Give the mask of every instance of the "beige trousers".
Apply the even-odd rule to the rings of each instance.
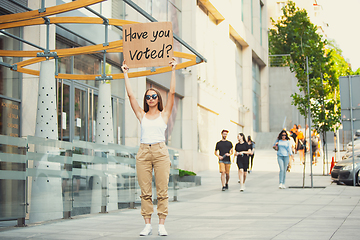
[[[138,181],[139,185],[141,189],[141,215],[145,218],[150,218],[153,212],[152,193],[152,173],[154,168],[156,189],[157,195],[157,210],[159,218],[165,219],[168,213],[168,186],[171,162],[170,161],[168,150],[164,142],[154,144],[141,144],[139,150],[137,154],[136,165]]]

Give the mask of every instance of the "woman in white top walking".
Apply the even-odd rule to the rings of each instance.
[[[152,195],[152,173],[154,169],[157,197],[157,209],[159,220],[158,235],[163,236],[167,235],[164,225],[166,217],[168,213],[168,185],[170,169],[171,164],[167,148],[165,142],[165,132],[169,118],[171,114],[174,102],[176,81],[175,76],[175,70],[177,63],[174,57],[170,63],[172,70],[170,88],[168,98],[165,108],[163,106],[161,94],[157,89],[151,88],[145,92],[143,103],[143,110],[139,105],[132,90],[128,76],[128,66],[123,62],[122,70],[124,74],[126,90],[133,110],[141,125],[141,134],[140,147],[137,154],[136,165],[138,181],[141,191],[141,213],[145,221],[145,228],[140,232],[140,236],[152,235],[151,216],[153,212]]]

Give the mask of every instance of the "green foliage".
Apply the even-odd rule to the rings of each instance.
[[[187,176],[196,176],[196,173],[189,171],[179,169],[179,175],[180,177]]]
[[[353,71],[352,75],[360,75],[360,68],[359,68],[354,72]]]
[[[317,33],[317,26],[311,23],[306,10],[297,8],[294,2],[289,1],[283,9],[283,15],[280,20],[276,22],[272,19],[272,23],[274,27],[269,33],[269,50],[270,54],[290,54],[290,60],[287,64],[298,80],[297,85],[301,94],[295,93],[291,95],[293,99],[292,104],[298,107],[299,112],[304,116],[307,117],[309,105],[309,97],[311,102],[310,107],[311,115],[314,126],[318,132],[324,132],[338,128],[340,120],[339,91],[339,87],[338,76],[344,72],[346,67],[339,57],[334,49],[326,51],[325,48],[327,41],[322,39],[322,36]],[[308,57],[309,75],[309,95],[308,91],[306,61],[306,57]]]

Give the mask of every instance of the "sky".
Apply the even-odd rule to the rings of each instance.
[[[323,7],[323,19],[330,26],[325,29],[328,39],[334,39],[337,44],[342,51],[343,56],[351,66],[353,71],[356,71],[360,66],[360,32],[357,27],[360,25],[360,11],[359,13],[360,5],[360,0],[317,0],[318,4]]]

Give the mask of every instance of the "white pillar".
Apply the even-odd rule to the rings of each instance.
[[[40,68],[40,75],[38,97],[38,106],[37,110],[36,123],[35,136],[49,139],[53,139],[58,140],[57,113],[56,99],[55,74],[55,69],[54,62],[48,60],[42,62]]]
[[[95,140],[97,144],[103,144],[114,143],[113,130],[112,110],[111,97],[111,88],[110,81],[109,81],[99,83],[99,89],[98,106],[97,110],[96,129],[96,136]]]
[[[36,146],[35,151],[44,154],[40,161],[34,161],[34,168],[38,169],[36,176],[33,176],[32,180],[31,197],[31,206],[29,219],[31,223],[36,222],[62,218],[63,216],[63,207],[61,181],[61,177],[49,177],[43,173],[39,174],[41,169],[61,171],[60,163],[52,162],[48,162],[48,154],[59,154],[59,148],[40,146]],[[56,102],[55,75],[55,67],[53,61],[46,60],[41,63],[40,72],[38,98],[35,135],[37,137],[57,140],[58,136]]]
[[[111,86],[110,81],[102,81],[99,85],[99,92],[97,112],[96,127],[96,133],[95,142],[98,144],[103,144],[114,143],[113,128],[113,119],[111,97]],[[109,211],[118,209],[117,201],[118,197],[117,190],[117,179],[110,174],[107,178],[100,180],[104,188],[105,185],[108,192],[104,192],[100,194],[96,192],[102,189],[94,190],[93,188],[91,212],[104,211],[100,206],[106,206]],[[103,164],[99,169],[105,172],[112,168],[117,166],[107,164]],[[109,156],[115,153],[110,152]],[[104,196],[108,196],[107,198]],[[99,206],[99,202],[101,205]]]

